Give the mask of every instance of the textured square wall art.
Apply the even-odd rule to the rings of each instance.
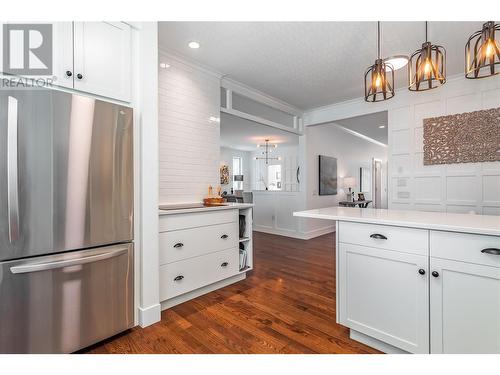
[[[500,108],[483,110],[466,113],[423,119],[424,134],[423,138],[424,148],[424,165],[483,162],[500,161]]]
[[[337,160],[336,158],[320,155],[319,156],[319,195],[337,195]]]

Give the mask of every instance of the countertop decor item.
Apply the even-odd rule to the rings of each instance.
[[[483,24],[482,30],[476,32],[469,37],[465,47],[465,77],[469,79],[474,79],[483,78],[499,74],[500,72],[498,66],[500,63],[500,50],[499,41],[496,40],[495,32],[500,30],[500,24],[495,24],[494,21],[489,21]]]
[[[411,91],[424,91],[436,88],[446,83],[446,51],[443,46],[435,45],[428,41],[428,23],[426,20],[425,25],[425,41],[420,48],[411,55],[408,65],[408,89]]]
[[[377,58],[374,64],[367,69],[364,76],[365,88],[365,101],[370,102],[376,102],[390,99],[395,95],[394,88],[394,68],[391,64],[387,63],[381,58],[380,47],[380,23],[378,20],[377,25]]]
[[[491,109],[459,114],[423,119],[423,127],[424,165],[483,162],[489,162],[500,161],[500,138],[499,134],[500,124],[500,108]]]

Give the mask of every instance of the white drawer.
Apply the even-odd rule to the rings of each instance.
[[[239,271],[239,252],[237,247],[226,250],[160,266],[160,300],[163,301],[230,277],[236,275]]]
[[[239,209],[226,209],[228,210],[199,212],[193,213],[186,213],[167,215],[161,215],[159,218],[159,231],[162,232],[183,229],[199,227],[203,226],[220,224],[234,222],[238,221]]]
[[[348,243],[356,245],[367,246],[415,254],[428,255],[428,231],[423,229],[419,229],[399,227],[382,225],[347,222],[339,222],[339,241],[343,243]]]
[[[486,249],[496,249],[500,252],[500,237],[496,236],[491,236],[471,234],[458,233],[438,231],[430,231],[430,253],[432,257],[448,259],[464,262],[473,263],[490,266],[500,267],[500,254],[488,254],[488,252],[495,252],[495,250],[490,250],[482,251]]]
[[[160,265],[174,262],[230,248],[234,248],[238,246],[238,223],[229,223],[227,224],[214,225],[202,227],[165,232],[160,233],[159,254]]]

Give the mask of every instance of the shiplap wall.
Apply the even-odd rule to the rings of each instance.
[[[410,102],[406,105],[389,110],[389,144],[390,148],[389,167],[389,208],[410,209],[428,211],[438,211],[500,215],[500,162],[469,163],[429,166],[423,166],[423,118],[468,112],[496,107],[500,107],[500,79],[495,77],[482,80],[472,81],[464,79],[454,80],[424,96],[420,96],[418,101]],[[500,128],[497,136],[500,140]]]
[[[210,72],[179,60],[164,52],[160,52],[160,62],[170,64],[169,68],[159,68],[159,203],[199,202],[207,195],[207,189],[210,184],[215,187],[219,185],[219,178],[220,148],[219,144],[220,132],[220,124],[209,120],[211,116],[220,118],[220,77]]]

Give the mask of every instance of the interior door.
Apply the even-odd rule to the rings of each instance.
[[[431,353],[462,354],[500,354],[500,268],[431,257],[430,271],[438,273],[430,279],[431,332]]]
[[[427,256],[417,255],[362,246],[340,243],[339,275],[340,299],[340,323],[350,328],[412,353],[429,353],[429,314]]]
[[[132,244],[122,244],[107,247],[0,263],[0,353],[69,353],[90,345],[133,326],[133,251]]]
[[[130,65],[131,55],[131,33],[130,26],[121,22],[74,22],[74,57],[75,89],[125,101],[130,101],[131,89],[131,69]]]

